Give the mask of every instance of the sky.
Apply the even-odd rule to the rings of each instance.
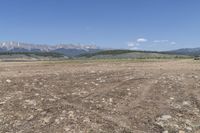
[[[0,41],[15,41],[39,44],[57,44],[61,43],[88,44],[93,44],[103,48],[119,48],[128,49],[151,50],[168,50],[182,48],[200,47],[200,0],[0,0]]]

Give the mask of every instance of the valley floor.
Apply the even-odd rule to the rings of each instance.
[[[98,132],[107,133],[123,133],[127,132],[140,133],[172,133],[177,132],[182,133],[193,132],[200,133],[200,62],[191,60],[178,60],[130,61],[75,61],[53,62],[0,62],[0,132],[17,133],[62,133],[67,132],[78,133],[82,132],[85,133],[89,132],[94,133]]]

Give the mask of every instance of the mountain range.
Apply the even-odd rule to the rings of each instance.
[[[0,42],[0,52],[53,52],[60,53],[64,55],[69,57],[73,57],[86,54],[90,54],[95,53],[100,51],[104,51],[106,49],[102,49],[94,45],[89,45],[71,44],[66,44],[50,45],[46,45],[25,43],[12,41],[8,41],[6,42]],[[184,55],[195,56],[199,56],[200,54],[200,48],[182,48],[184,49],[179,49],[175,50],[160,52],[155,51],[151,51],[149,52],[162,53],[178,55]]]
[[[179,49],[170,51],[166,51],[166,53],[170,54],[183,55],[196,56],[200,56],[200,48],[181,48],[183,49]]]
[[[24,43],[12,41],[7,41],[9,42],[0,42],[0,52],[56,52],[64,54],[66,56],[72,57],[75,56],[82,54],[88,53],[92,53],[94,52],[101,51],[99,50],[101,49],[94,45],[89,45],[71,44],[67,44],[49,45],[39,45],[27,43]]]

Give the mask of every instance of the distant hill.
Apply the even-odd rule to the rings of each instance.
[[[181,49],[169,51],[163,52],[165,53],[172,54],[183,55],[196,56],[200,56],[200,48],[185,48]]]
[[[102,51],[94,53],[89,53],[80,55],[79,57],[82,58],[100,59],[129,59],[127,58],[136,59],[141,59],[158,58],[156,59],[163,58],[189,58],[189,56],[181,55],[171,54],[159,52],[153,51],[141,51],[125,50],[105,50],[107,51]]]
[[[0,52],[0,61],[29,61],[44,60],[57,60],[66,59],[66,57],[64,57],[64,55],[60,53],[48,52]]]

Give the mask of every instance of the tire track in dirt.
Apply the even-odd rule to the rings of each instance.
[[[66,101],[61,102],[66,105],[73,106],[75,108],[80,109],[87,112],[92,113],[92,114],[97,116],[101,118],[106,121],[108,121],[121,128],[123,128],[129,131],[134,132],[142,133],[144,131],[135,130],[137,129],[132,129],[129,121],[127,117],[128,116],[121,116],[120,112],[117,113],[113,115],[108,115],[104,113],[100,113],[100,112],[93,110],[89,110],[91,109],[87,108],[80,104],[74,103],[70,103]],[[121,88],[125,87],[123,86],[129,84],[134,84],[136,82],[144,82],[144,81],[146,82],[142,84],[141,88],[143,88],[143,90],[139,97],[141,97],[139,100],[138,98],[136,102],[135,100],[135,104],[139,104],[141,100],[143,100],[144,99],[146,94],[147,94],[151,87],[151,82],[153,81],[148,81],[151,79],[147,78],[140,77],[140,78],[129,79],[119,83],[113,87],[113,86],[109,88],[103,88],[97,91],[95,91],[95,93],[90,94],[83,98],[91,98],[96,96],[100,96],[108,94],[109,92],[116,88]]]
[[[74,108],[81,110],[85,112],[87,112],[95,116],[97,116],[101,118],[106,121],[110,121],[109,122],[113,124],[111,125],[116,125],[118,128],[123,129],[128,132],[139,133],[145,133],[145,132],[140,130],[132,129],[130,127],[123,123],[118,121],[117,119],[112,117],[105,114],[103,114],[93,110],[89,110],[89,109],[84,107],[81,105],[76,104],[67,102],[68,101],[62,101],[62,104],[65,105],[72,106]]]
[[[147,80],[143,83],[140,85],[140,90],[138,91],[140,91],[136,100],[131,103],[130,102],[131,106],[135,106],[135,107],[139,105],[142,101],[144,101],[146,97],[149,93],[149,92],[151,89],[153,85],[153,81],[156,79],[149,79]]]
[[[101,95],[106,95],[104,94],[108,93],[114,89],[118,88],[124,85],[128,82],[134,81],[138,81],[146,79],[149,79],[147,78],[141,78],[143,77],[140,78],[128,79],[121,82],[117,83],[118,84],[110,87],[106,87],[96,90],[94,91],[96,92],[91,93],[88,95],[84,97],[81,98],[89,98]]]

